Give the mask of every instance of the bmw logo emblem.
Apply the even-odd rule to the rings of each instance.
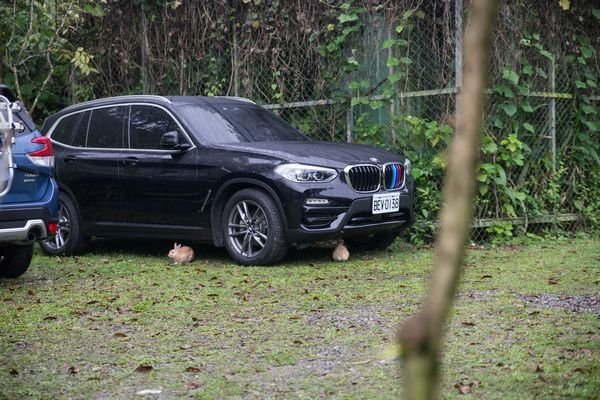
[[[373,157],[371,157],[370,160],[372,162],[379,162],[379,160],[377,158]]]

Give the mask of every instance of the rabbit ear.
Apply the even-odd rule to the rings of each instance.
[[[179,244],[175,247],[178,249],[180,249],[182,245],[183,244]]]

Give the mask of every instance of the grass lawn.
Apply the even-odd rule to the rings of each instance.
[[[416,249],[398,242],[388,251],[352,254],[348,263],[330,262],[330,250],[316,248],[291,253],[283,265],[275,267],[241,267],[232,263],[221,250],[195,246],[197,258],[192,265],[172,266],[166,256],[172,242],[133,243],[97,242],[92,253],[78,257],[50,258],[37,252],[29,271],[19,279],[0,281],[0,399],[73,398],[91,399],[254,398],[298,398],[383,399],[400,397],[401,385],[393,347],[396,325],[417,310],[432,266],[432,249]],[[600,398],[600,247],[598,239],[579,239],[570,241],[546,242],[520,247],[470,250],[451,322],[448,326],[442,390],[444,398],[508,399]]]

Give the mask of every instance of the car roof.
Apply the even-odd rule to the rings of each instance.
[[[75,104],[64,108],[58,112],[46,118],[41,129],[44,133],[52,126],[57,119],[66,114],[91,108],[114,105],[125,103],[139,102],[162,105],[185,104],[195,103],[204,105],[219,104],[257,104],[252,101],[243,97],[229,96],[170,96],[148,95],[126,95],[122,96],[118,96],[102,98]]]

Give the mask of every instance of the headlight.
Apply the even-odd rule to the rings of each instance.
[[[337,171],[333,169],[322,167],[309,165],[295,164],[283,164],[274,169],[276,173],[291,181],[299,183],[322,182],[327,182],[331,181],[337,177]]]
[[[407,176],[411,175],[412,169],[412,165],[411,161],[407,158],[405,158],[404,166],[405,170],[405,172],[406,176]]]

